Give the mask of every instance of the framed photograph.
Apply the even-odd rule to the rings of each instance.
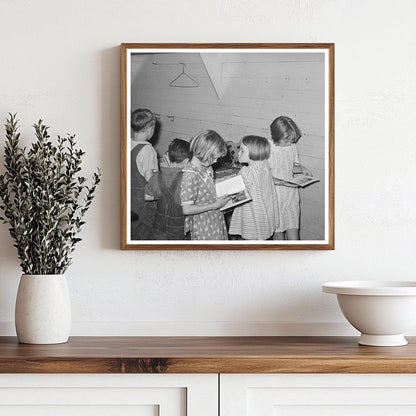
[[[121,44],[121,248],[132,250],[334,250],[334,43],[273,44]]]

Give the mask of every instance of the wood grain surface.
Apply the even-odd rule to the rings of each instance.
[[[16,337],[0,337],[0,373],[7,373],[416,373],[416,338],[408,337],[409,345],[401,347],[377,347],[359,346],[355,337],[71,337],[67,344],[45,345],[18,344]]]
[[[335,61],[334,57],[335,49],[334,43],[121,43],[120,48],[121,80],[120,102],[121,108],[120,133],[121,175],[120,192],[121,203],[120,220],[121,225],[120,236],[120,249],[125,250],[270,250],[335,250],[334,212],[335,194],[335,153],[334,146],[335,124],[335,104],[334,100],[335,92],[334,87]],[[328,49],[328,55],[328,131],[328,205],[327,214],[328,241],[321,244],[310,244],[299,242],[299,244],[278,244],[274,243],[250,244],[240,244],[233,242],[226,244],[217,244],[210,242],[199,244],[186,244],[178,242],[177,244],[167,244],[162,242],[158,244],[140,243],[127,243],[127,223],[130,213],[127,212],[127,195],[129,191],[127,187],[127,160],[129,153],[127,130],[128,95],[126,90],[131,87],[127,84],[127,54],[130,49],[171,49],[173,54],[176,50],[189,49],[286,49]]]

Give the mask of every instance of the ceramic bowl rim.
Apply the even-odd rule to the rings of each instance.
[[[416,281],[350,281],[328,282],[322,285],[323,292],[341,295],[375,296],[416,296]]]

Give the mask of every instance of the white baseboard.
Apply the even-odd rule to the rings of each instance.
[[[71,336],[76,336],[349,336],[359,335],[357,331],[347,323],[313,323],[273,322],[104,322],[100,321],[94,322],[79,322],[72,322]],[[15,331],[14,322],[0,322],[0,335],[5,336],[15,336]]]

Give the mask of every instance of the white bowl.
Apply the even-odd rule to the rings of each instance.
[[[323,292],[336,294],[339,306],[345,317],[361,334],[358,344],[376,346],[399,346],[408,344],[403,335],[415,322],[416,314],[416,282],[410,281],[347,281],[345,282],[331,282],[323,285]]]

